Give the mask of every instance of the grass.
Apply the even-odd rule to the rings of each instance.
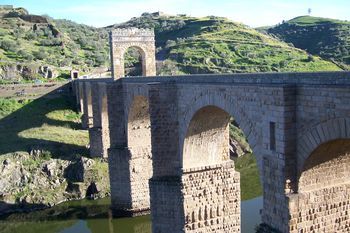
[[[80,128],[80,115],[75,110],[75,106],[74,99],[69,96],[59,96],[51,97],[48,95],[33,101],[21,101],[10,99],[0,99],[0,142],[2,142],[0,146],[0,155],[20,151],[28,152],[35,147],[49,152],[55,157],[68,158],[76,154],[89,154],[86,146],[89,142],[88,133]]]
[[[256,197],[258,197],[262,195],[262,188],[259,176],[260,177],[257,165],[256,160],[253,154],[248,153],[236,159],[235,160],[235,169],[240,173],[241,181],[240,179],[241,187],[241,197],[242,201],[252,199]]]
[[[320,24],[325,24],[329,23],[338,24],[350,24],[350,22],[334,19],[318,17],[306,16],[299,16],[288,21],[288,23],[300,25],[307,26],[314,26]]]

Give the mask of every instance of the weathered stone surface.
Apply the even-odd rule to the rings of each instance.
[[[142,68],[143,76],[156,76],[155,46],[154,31],[147,29],[130,28],[126,29],[115,29],[111,31],[110,38],[110,48],[112,60],[112,75],[114,79],[118,79],[125,76],[124,67],[124,55],[128,48],[135,47],[139,49],[141,54],[142,60]]]

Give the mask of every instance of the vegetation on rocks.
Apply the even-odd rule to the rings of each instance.
[[[79,24],[66,20],[56,20],[46,16],[37,16],[28,14],[28,12],[22,8],[16,8],[5,12],[0,12],[0,59],[2,66],[17,64],[28,67],[48,66],[56,72],[55,77],[68,77],[69,72],[72,68],[77,69],[83,72],[89,72],[95,67],[105,67],[109,66],[109,59],[108,34],[106,30]],[[26,77],[21,73],[17,76],[17,80],[21,77],[28,80],[41,78],[43,76],[36,72],[32,72]]]
[[[0,173],[2,178],[0,182],[0,212],[23,210],[47,207],[67,200],[83,198],[89,196],[94,198],[109,195],[108,164],[100,159],[88,159],[88,135],[86,131],[80,129],[80,115],[75,110],[74,99],[70,96],[52,96],[48,95],[36,100],[29,101],[23,100],[0,99]]]

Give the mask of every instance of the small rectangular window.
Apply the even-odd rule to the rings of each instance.
[[[275,122],[270,122],[270,149],[271,151],[275,151],[276,149],[276,143],[275,128]]]

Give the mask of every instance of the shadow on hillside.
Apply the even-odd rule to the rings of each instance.
[[[70,160],[78,154],[83,155],[87,155],[88,151],[86,147],[81,145],[77,145],[75,141],[79,141],[79,138],[74,138],[74,135],[68,135],[68,130],[76,130],[81,129],[81,123],[67,120],[54,119],[47,116],[58,110],[72,110],[76,112],[76,106],[75,99],[70,90],[69,83],[59,90],[58,89],[27,104],[21,108],[5,117],[0,120],[0,155],[21,151],[31,152],[33,150],[49,151],[53,157]],[[52,138],[57,140],[49,140],[44,138]],[[52,126],[56,128],[48,128]],[[72,140],[68,138],[72,136]],[[24,132],[26,135],[22,136]],[[64,140],[65,142],[59,141]]]

